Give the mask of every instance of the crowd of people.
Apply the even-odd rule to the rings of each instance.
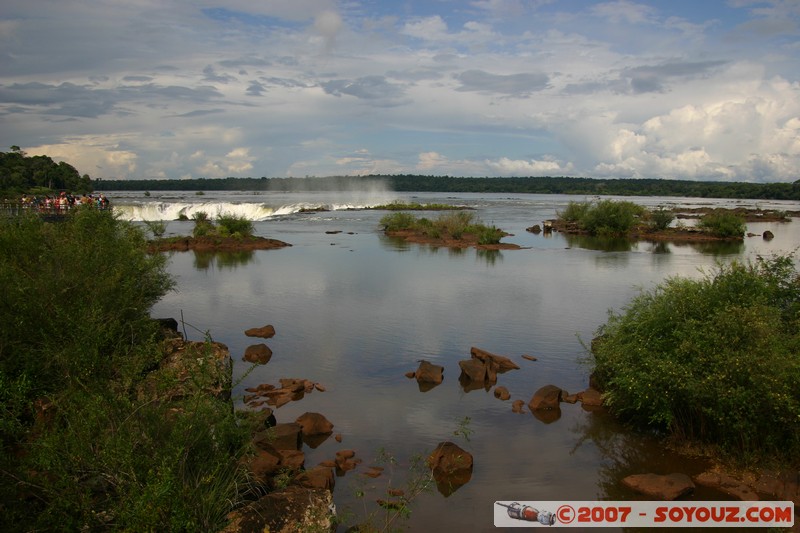
[[[30,195],[23,195],[20,200],[23,208],[34,209],[41,212],[50,213],[64,213],[68,210],[77,206],[86,205],[102,209],[109,209],[110,203],[106,196],[102,194],[95,195],[91,194],[76,195],[63,191],[59,195],[55,196],[46,195],[41,197]]]

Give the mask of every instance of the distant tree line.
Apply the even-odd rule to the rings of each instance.
[[[246,178],[159,180],[150,179],[136,180],[97,180],[93,182],[96,191],[125,190],[270,191],[289,191],[332,190],[362,186],[378,180],[385,182],[390,189],[400,192],[454,192],[564,194],[588,196],[603,195],[636,196],[671,196],[713,198],[800,200],[800,180],[793,183],[769,183],[715,182],[665,179],[599,179],[580,177],[515,177],[497,178],[481,177],[465,178],[445,176],[410,175],[372,175],[368,176],[313,177],[297,178]]]
[[[88,175],[81,176],[74,167],[65,162],[56,163],[48,156],[29,156],[17,146],[12,146],[9,152],[0,152],[0,190],[4,195],[25,193],[46,194],[50,192],[65,191],[80,193],[92,192],[92,181]]]

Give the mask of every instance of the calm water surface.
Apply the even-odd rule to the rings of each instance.
[[[363,502],[353,495],[357,488],[385,487],[389,473],[375,480],[358,475],[383,449],[398,460],[391,482],[400,486],[414,455],[430,453],[440,441],[452,440],[473,454],[475,463],[471,481],[446,497],[436,490],[417,499],[407,527],[418,532],[446,524],[448,530],[493,531],[494,501],[633,499],[639,497],[618,485],[621,478],[632,473],[698,473],[704,465],[666,453],[655,441],[626,431],[605,415],[564,403],[558,420],[541,421],[528,412],[518,415],[486,389],[467,391],[459,384],[459,360],[469,358],[472,345],[513,358],[522,368],[499,376],[498,383],[527,404],[536,389],[551,383],[573,393],[589,386],[585,347],[611,310],[619,310],[642,289],[649,289],[670,276],[700,277],[720,263],[791,251],[800,246],[795,222],[748,224],[748,231],[759,234],[769,228],[776,236],[771,242],[754,236],[737,245],[616,244],[525,232],[525,228],[551,217],[575,197],[539,195],[401,194],[378,190],[356,193],[206,193],[158,193],[146,198],[137,193],[110,193],[110,198],[131,220],[176,217],[175,213],[222,209],[259,218],[255,233],[292,243],[290,248],[229,255],[173,253],[168,266],[178,287],[154,307],[153,316],[185,318],[189,339],[201,340],[205,331],[231,349],[238,398],[249,387],[287,377],[305,378],[325,385],[326,392],[316,391],[275,411],[278,422],[290,422],[306,411],[323,413],[343,437],[342,444],[330,438],[315,449],[304,447],[307,468],[332,457],[338,449],[354,449],[364,464],[336,481],[334,498],[340,512],[348,508],[363,517]],[[499,252],[442,249],[402,243],[382,236],[378,222],[384,211],[344,210],[397,200],[450,203],[472,207],[477,217],[515,235],[503,239],[526,248]],[[243,330],[272,323],[278,333],[266,342],[274,354],[269,364],[252,369],[241,358],[246,347],[261,340],[246,337]],[[644,206],[755,206],[800,209],[797,203],[665,198],[633,198]],[[445,367],[443,384],[425,392],[403,374],[416,368],[421,358]],[[167,234],[190,234],[193,223],[172,221]],[[727,499],[723,495],[699,488],[689,500]],[[452,434],[468,416],[469,440]],[[319,206],[334,210],[298,213],[299,208]],[[536,363],[520,359],[522,353],[536,356]]]

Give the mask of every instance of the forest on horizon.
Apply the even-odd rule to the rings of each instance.
[[[199,191],[323,191],[371,188],[377,182],[390,189],[399,192],[445,192],[563,194],[590,196],[605,195],[628,196],[670,196],[714,198],[800,200],[800,179],[792,183],[759,183],[627,178],[623,179],[572,177],[464,177],[417,175],[385,175],[271,178],[266,177],[254,178],[137,179],[133,180],[92,179],[86,174],[80,175],[75,168],[64,162],[56,162],[47,156],[29,156],[17,146],[12,146],[10,152],[0,152],[0,193],[6,197],[23,194],[49,194],[64,190],[75,193],[99,191],[172,191],[180,190]]]
[[[721,182],[657,179],[603,179],[580,177],[460,177],[417,175],[369,175],[361,176],[306,177],[302,178],[241,178],[161,180],[150,179],[138,180],[93,180],[94,189],[98,191],[127,191],[138,190],[147,191],[182,190],[205,191],[274,191],[278,192],[342,190],[367,188],[377,181],[396,192],[450,192],[551,194],[641,196],[669,196],[718,198],[800,200],[800,180],[793,183],[767,183]]]

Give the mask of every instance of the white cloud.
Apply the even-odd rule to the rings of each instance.
[[[233,0],[221,6],[208,1],[100,0],[90,5],[72,0],[46,3],[48,10],[20,0],[8,0],[0,25],[0,146],[18,145],[30,153],[47,149],[93,177],[265,176],[416,172],[447,175],[518,175],[557,174],[794,181],[800,173],[798,126],[800,119],[800,70],[795,60],[800,12],[795,2],[717,2],[702,9],[683,3],[590,2],[580,10],[562,2],[503,0],[427,3],[424,12],[412,3],[401,9],[329,0]]]

